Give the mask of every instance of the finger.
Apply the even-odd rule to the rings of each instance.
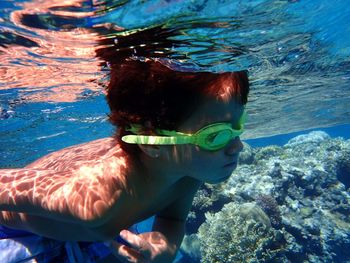
[[[152,248],[150,243],[146,240],[138,235],[131,232],[127,230],[122,230],[120,233],[121,238],[125,240],[128,244],[129,242],[129,247],[135,250],[148,260],[151,256],[151,250]]]
[[[125,263],[136,262],[140,262],[137,260],[140,255],[137,255],[137,252],[130,248],[115,241],[111,241],[109,246],[114,257],[116,257],[120,262]]]

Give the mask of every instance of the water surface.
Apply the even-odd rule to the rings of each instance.
[[[166,58],[172,66],[186,70],[227,71],[248,69],[252,86],[248,107],[249,117],[246,132],[243,137],[249,139],[283,134],[321,127],[345,127],[349,132],[350,112],[349,64],[350,42],[350,9],[345,1],[313,1],[309,0],[291,1],[224,1],[220,0],[184,1],[92,1],[5,1],[0,2],[0,142],[1,152],[5,152],[0,161],[2,166],[23,164],[41,155],[61,147],[109,135],[113,130],[106,121],[107,108],[105,104],[103,86],[108,80],[108,68],[102,66],[100,59],[96,57],[96,50],[101,47],[101,39],[113,39],[127,36],[128,41],[124,42],[124,53],[136,56],[149,56]],[[131,37],[154,29],[154,39]],[[34,152],[28,157],[28,151]]]

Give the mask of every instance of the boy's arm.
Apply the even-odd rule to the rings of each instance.
[[[185,233],[185,225],[186,219],[192,205],[192,202],[195,194],[202,183],[193,179],[189,179],[186,189],[183,189],[186,194],[169,205],[156,215],[153,227],[152,232],[148,232],[137,235],[124,229],[120,234],[123,239],[129,243],[128,246],[112,241],[111,244],[111,249],[114,256],[124,262],[135,262],[139,260],[143,262],[161,263],[172,262],[176,255],[176,253],[180,246]]]
[[[91,241],[104,240],[96,232],[89,228],[83,226],[79,224],[71,223],[64,222],[38,216],[30,215],[23,213],[14,212],[6,211],[0,211],[0,225],[2,225],[14,229],[22,230],[31,232],[38,235],[58,240],[81,241]]]
[[[190,180],[186,186],[190,188],[184,196],[178,199],[165,208],[156,215],[152,230],[160,232],[166,237],[168,241],[174,248],[175,252],[179,249],[185,233],[185,225],[188,214],[192,206],[193,199],[198,189],[203,183],[194,179],[188,179]]]
[[[101,165],[97,167],[91,167],[83,166],[78,169],[62,171],[34,169],[6,169],[0,170],[0,210],[20,212],[67,222],[80,224],[93,227],[101,225],[113,208],[120,193],[119,177],[110,174],[104,177],[104,171],[109,168]]]

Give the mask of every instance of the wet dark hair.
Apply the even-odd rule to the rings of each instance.
[[[125,130],[132,124],[141,124],[144,128],[144,134],[152,134],[155,128],[161,129],[174,130],[189,117],[198,107],[206,96],[207,97],[227,102],[233,97],[238,99],[242,104],[246,104],[249,91],[247,71],[218,73],[204,72],[188,72],[188,69],[175,67],[166,62],[175,47],[183,47],[191,44],[183,40],[176,40],[181,33],[181,28],[169,28],[165,25],[124,32],[109,32],[107,37],[102,37],[99,41],[99,47],[96,51],[96,56],[103,61],[102,65],[110,67],[110,81],[107,87],[107,99],[111,112],[109,116],[110,122],[117,126],[115,136],[121,146],[134,160],[140,152],[138,145],[128,144],[121,141],[121,137],[130,133]],[[176,58],[188,59],[177,54]]]
[[[201,103],[204,98],[211,98],[227,102],[232,98],[238,99],[243,105],[247,103],[247,98],[249,91],[247,71],[218,73],[202,72],[188,72],[176,71],[164,65],[160,62],[151,59],[144,61],[130,59],[111,66],[110,82],[107,88],[107,99],[111,112],[109,116],[110,122],[118,127],[115,136],[123,149],[132,157],[136,158],[140,152],[139,148],[134,145],[125,143],[121,141],[121,137],[131,132],[125,130],[132,124],[141,124],[144,128],[145,134],[151,134],[155,128],[171,130],[174,130],[192,114]]]

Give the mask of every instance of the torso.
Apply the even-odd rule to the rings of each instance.
[[[119,189],[121,193],[118,200],[118,207],[117,211],[122,211],[122,213],[113,213],[108,227],[103,230],[116,232],[155,214],[160,210],[173,202],[183,194],[188,189],[192,187],[187,178],[183,178],[169,186],[158,182],[154,182],[142,174],[134,175],[128,174],[127,159],[124,152],[113,138],[105,138],[83,144],[66,148],[48,155],[30,164],[25,168],[46,169],[61,171],[73,170],[86,171],[94,171],[103,169],[103,177],[107,183],[109,178],[118,177],[120,181],[120,185]],[[87,181],[95,173],[84,174]],[[98,193],[104,192],[102,188]]]

